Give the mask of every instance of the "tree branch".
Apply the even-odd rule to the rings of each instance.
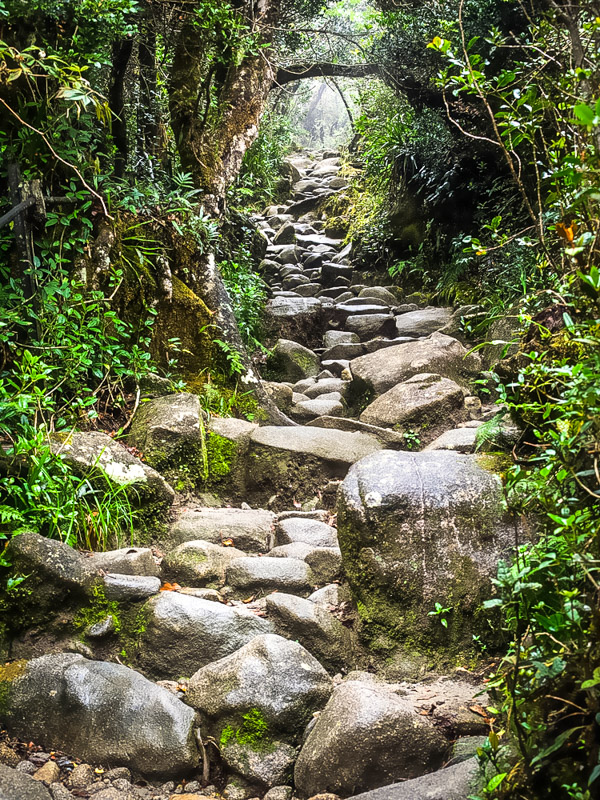
[[[319,77],[336,77],[359,78],[370,76],[382,76],[383,71],[380,64],[370,63],[352,64],[348,65],[329,62],[319,62],[321,63],[298,64],[279,68],[273,83],[273,88],[295,81]]]

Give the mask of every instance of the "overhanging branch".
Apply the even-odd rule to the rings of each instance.
[[[361,78],[369,76],[382,76],[382,69],[380,64],[372,63],[350,64],[350,65],[327,62],[299,64],[278,68],[273,88],[295,81],[320,77],[334,77]]]

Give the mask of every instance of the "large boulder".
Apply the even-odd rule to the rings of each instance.
[[[349,472],[341,487],[338,498],[338,535],[345,571],[367,632],[384,648],[401,642],[417,650],[436,643],[439,654],[458,653],[462,647],[471,645],[473,634],[489,634],[489,626],[480,604],[490,594],[499,559],[508,557],[514,543],[514,524],[504,512],[501,479],[482,467],[476,457],[445,451],[415,453],[383,451],[361,460]],[[447,628],[441,625],[441,617],[429,614],[437,604],[449,609],[445,617]]]
[[[88,660],[76,653],[44,656],[22,664],[20,674],[13,673],[11,680],[2,682],[2,719],[11,733],[27,740],[32,739],[44,746],[63,750],[80,759],[109,766],[125,766],[137,773],[147,776],[176,776],[196,768],[199,758],[194,735],[195,716],[193,711],[170,692],[152,683],[137,672],[119,664]]]
[[[202,482],[206,467],[202,412],[198,395],[182,393],[169,395],[157,398],[141,405],[134,416],[127,441],[141,451],[146,462],[172,479],[176,480],[179,486],[183,480],[193,485]]]
[[[397,783],[353,796],[352,800],[464,800],[470,796],[481,796],[482,786],[488,781],[482,781],[481,769],[478,759],[470,758],[459,763],[405,782]]]
[[[435,374],[426,373],[416,375],[401,383],[376,398],[360,415],[360,421],[372,425],[382,427],[392,427],[399,432],[418,431],[422,443],[427,443],[432,440],[445,429],[468,418],[468,413],[464,405],[464,391],[456,382]]]
[[[74,432],[53,440],[52,445],[53,452],[61,457],[78,475],[85,476],[101,489],[106,489],[106,483],[118,489],[126,486],[130,500],[134,507],[139,507],[145,516],[154,516],[165,513],[172,505],[175,495],[173,489],[157,471],[132,454],[121,444],[102,432]]]
[[[297,296],[277,296],[269,300],[265,308],[264,319],[265,331],[273,338],[283,338],[301,343],[307,346],[319,346],[325,317],[322,305],[316,297],[302,297]]]
[[[391,783],[416,777],[441,766],[449,742],[428,716],[418,714],[413,705],[386,686],[359,681],[348,681],[336,687],[327,705],[308,734],[296,763],[294,776],[296,788],[302,796],[310,797],[319,793],[330,792],[344,797]]]
[[[465,383],[465,377],[480,369],[480,358],[476,355],[467,355],[467,350],[458,340],[437,332],[428,337],[386,348],[352,359],[350,366],[356,390],[380,395],[399,383],[415,375],[422,373],[436,373],[444,377],[448,377],[460,383]]]
[[[267,365],[270,372],[280,380],[294,382],[310,377],[315,377],[320,371],[320,359],[314,352],[296,342],[283,339],[279,339],[268,359]]]
[[[264,745],[274,737],[281,737],[292,742],[296,740],[314,713],[325,705],[333,689],[332,681],[318,661],[302,645],[275,635],[261,635],[231,654],[200,669],[191,677],[185,699],[207,722],[210,733],[219,741],[254,737],[257,745]],[[222,736],[228,728],[233,735]]]
[[[220,546],[223,542],[232,543],[238,549],[254,553],[266,552],[269,548],[275,516],[272,512],[260,509],[216,508],[205,508],[201,509],[184,511],[172,527],[167,537],[171,544],[177,545],[187,541],[203,540]]]
[[[143,620],[139,642],[138,662],[144,671],[156,678],[169,680],[191,675],[204,665],[230,654],[257,636],[271,632],[272,624],[244,608],[232,607],[172,591],[165,591],[148,601],[141,613]]]
[[[25,578],[19,592],[1,592],[0,597],[5,610],[3,621],[12,632],[39,623],[56,612],[58,608],[79,607],[90,600],[96,586],[101,585],[101,570],[94,566],[93,562],[65,543],[45,537],[33,532],[25,532],[13,537],[4,551],[4,557],[13,576]]]

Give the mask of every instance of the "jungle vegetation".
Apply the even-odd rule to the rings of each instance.
[[[311,99],[308,81],[325,81],[345,98],[351,129],[346,145],[350,186],[328,211],[342,220],[364,266],[435,302],[465,307],[464,326],[474,341],[495,340],[508,353],[479,391],[496,392],[525,430],[505,477],[507,504],[514,514],[536,515],[539,535],[534,543],[517,542],[514,562],[500,565],[496,594],[487,604],[500,609],[507,647],[490,660],[490,737],[479,756],[494,768],[484,797],[591,799],[600,793],[600,64],[600,4],[591,0],[387,0],[336,2],[317,0],[106,0],[0,0],[0,217],[27,201],[27,212],[0,224],[0,535],[5,541],[26,527],[76,543],[102,542],[130,525],[131,513],[123,497],[99,495],[92,482],[73,475],[51,448],[51,436],[76,427],[118,433],[127,425],[145,376],[157,371],[181,389],[189,376],[182,331],[160,331],[161,304],[170,302],[179,281],[202,298],[208,274],[222,277],[240,327],[207,329],[211,336],[210,387],[234,386],[259,342],[264,288],[256,271],[249,214],[285,193],[283,157],[303,142],[299,123]],[[499,320],[513,320],[509,335],[496,335]],[[237,413],[235,403],[214,403],[221,413]]]

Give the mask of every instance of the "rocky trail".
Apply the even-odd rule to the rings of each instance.
[[[206,424],[196,395],[148,395],[133,421],[125,447],[101,433],[79,433],[57,446],[70,462],[83,468],[99,461],[113,480],[134,485],[150,532],[148,545],[89,555],[31,533],[14,538],[7,554],[22,574],[32,576],[9,620],[10,644],[0,671],[0,717],[7,730],[0,744],[0,798],[27,800],[140,800],[221,796],[227,800],[310,798],[319,795],[389,800],[465,800],[476,791],[479,769],[475,753],[490,730],[478,642],[493,640],[493,621],[481,610],[498,563],[514,543],[514,522],[506,519],[494,456],[475,454],[477,430],[498,412],[472,394],[472,381],[487,365],[461,341],[460,320],[470,310],[424,306],[419,296],[403,297],[397,286],[382,286],[353,267],[351,249],[318,210],[321,202],[346,186],[337,152],[291,158],[296,179],[290,204],[268,208],[257,221],[267,247],[260,269],[271,290],[265,323],[274,344],[266,365],[267,391],[293,424],[283,427],[215,417]],[[168,525],[155,521],[174,507]]]

